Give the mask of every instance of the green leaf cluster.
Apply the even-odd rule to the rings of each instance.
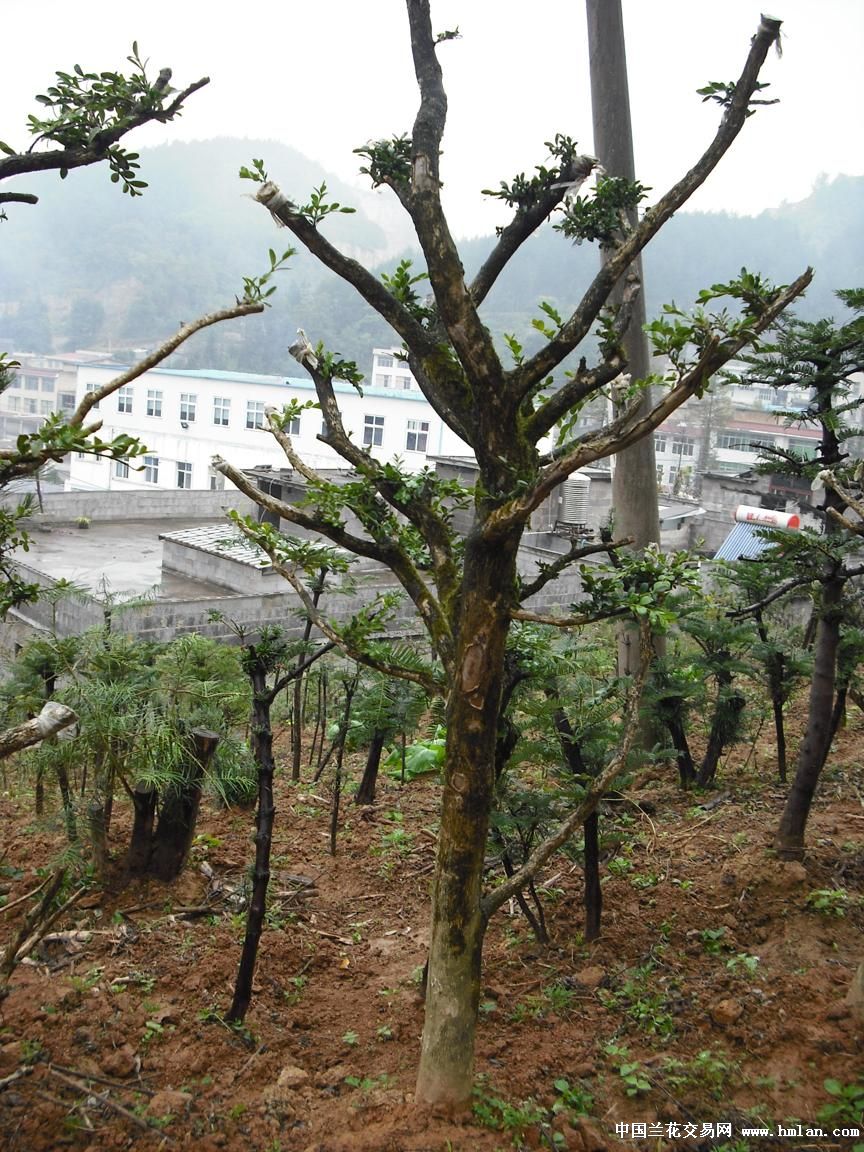
[[[136,41],[128,58],[134,69],[129,77],[113,71],[86,72],[76,63],[71,73],[57,71],[56,83],[35,98],[51,114],[45,117],[28,115],[29,132],[40,140],[51,141],[70,151],[82,151],[100,147],[103,134],[121,128],[143,113],[155,113],[157,119],[169,120],[178,113],[163,112],[165,99],[174,91],[168,86],[171,71],[165,70],[154,83],[146,75],[146,62],[141,59]],[[147,183],[138,177],[138,154],[127,150],[117,142],[104,147],[112,182],[121,184],[123,192],[133,197],[141,194]],[[65,178],[68,170],[60,169],[61,178]],[[8,146],[2,150],[12,153]]]
[[[577,157],[577,143],[566,135],[556,134],[553,140],[544,143],[551,156],[559,163],[548,167],[544,165],[535,167],[535,174],[530,177],[521,172],[510,182],[501,181],[498,191],[483,189],[482,194],[502,200],[509,206],[525,211],[534,205],[539,199],[541,195],[550,191],[554,185],[562,180],[563,172]]]
[[[637,207],[650,190],[640,183],[629,181],[624,177],[607,177],[598,178],[593,194],[584,197],[578,196],[567,200],[562,209],[562,218],[554,223],[554,228],[576,244],[597,241],[603,249],[615,247],[622,232],[626,230],[626,215]]]
[[[405,185],[410,181],[412,145],[410,138],[405,134],[389,139],[371,141],[362,147],[354,150],[355,154],[368,158],[369,163],[359,169],[361,174],[369,176],[374,188],[383,185]]]

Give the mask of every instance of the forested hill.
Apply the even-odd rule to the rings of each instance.
[[[142,175],[150,185],[141,199],[121,195],[104,169],[81,169],[62,182],[53,174],[27,178],[27,189],[41,196],[36,208],[13,206],[0,229],[0,348],[64,351],[78,347],[126,349],[152,346],[188,318],[231,302],[241,289],[243,276],[264,271],[267,248],[289,248],[291,235],[277,231],[268,215],[243,194],[255,189],[237,178],[238,168],[259,155],[285,192],[299,199],[326,179],[329,196],[357,208],[356,214],[331,216],[322,226],[334,241],[371,266],[386,270],[411,249],[406,217],[390,194],[350,188],[292,149],[271,141],[224,139],[168,145],[141,153]],[[784,283],[811,263],[817,277],[799,312],[809,318],[841,311],[833,290],[864,285],[864,178],[840,177],[821,183],[807,199],[755,217],[683,212],[669,224],[645,256],[649,315],[667,301],[689,306],[701,287],[730,278],[745,266]],[[265,316],[201,334],[173,364],[278,373],[286,368],[286,348],[298,326],[366,369],[372,345],[389,342],[393,335],[346,287],[301,252],[279,278],[274,307]],[[494,333],[514,332],[530,346],[537,301],[548,300],[564,313],[575,304],[597,267],[598,255],[592,246],[573,247],[547,226],[518,255],[487,301],[484,317]],[[464,241],[461,248],[468,273],[477,267],[495,240],[489,236]]]

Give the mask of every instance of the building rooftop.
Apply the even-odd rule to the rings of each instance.
[[[83,530],[72,524],[30,528],[30,551],[16,550],[15,560],[57,580],[65,579],[98,596],[108,595],[123,600],[149,594],[157,599],[186,600],[225,595],[225,588],[162,570],[162,535],[173,536],[184,531],[210,531],[223,538],[229,537],[233,529],[225,522],[202,527],[200,520],[168,518],[136,521],[113,521],[93,520],[88,529]]]
[[[197,550],[228,558],[238,563],[257,569],[264,569],[272,566],[269,557],[256,545],[252,543],[231,525],[219,524],[207,524],[173,531],[161,534],[159,539],[178,543]]]

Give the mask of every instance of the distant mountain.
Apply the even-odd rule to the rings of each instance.
[[[276,230],[267,214],[243,196],[255,188],[236,178],[239,167],[258,155],[286,193],[300,199],[324,180],[332,197],[357,209],[356,214],[331,216],[322,227],[335,243],[373,268],[391,269],[401,253],[423,264],[411,243],[407,217],[390,194],[351,188],[296,151],[274,141],[223,139],[168,145],[141,153],[142,174],[149,184],[144,196],[131,201],[110,184],[105,169],[83,169],[61,182],[52,173],[28,179],[27,187],[41,197],[35,208],[15,207],[0,228],[0,347],[39,350],[102,346],[125,349],[153,346],[186,319],[231,301],[241,289],[242,277],[265,270],[267,248],[286,249],[292,237]],[[734,277],[743,265],[785,283],[810,264],[817,270],[814,284],[796,311],[808,319],[841,311],[833,291],[864,284],[864,178],[840,177],[820,183],[807,199],[754,217],[682,212],[672,220],[645,253],[646,299],[650,316],[667,300],[688,306],[703,286]],[[301,251],[278,279],[279,290],[267,315],[206,331],[172,359],[172,365],[285,372],[287,348],[298,326],[366,369],[372,345],[391,342],[394,333],[343,283]],[[599,264],[593,246],[574,247],[547,225],[517,254],[484,305],[484,320],[494,333],[514,332],[529,349],[538,337],[530,325],[540,299],[550,301],[564,314],[576,304]],[[468,274],[479,266],[496,238],[466,240],[460,247]]]

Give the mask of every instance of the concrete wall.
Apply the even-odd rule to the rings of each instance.
[[[183,600],[159,599],[114,607],[111,613],[111,631],[153,641],[168,642],[177,635],[196,633],[236,643],[237,638],[228,621],[241,626],[250,632],[266,625],[279,625],[288,636],[300,637],[306,624],[300,598],[281,577],[276,576],[268,593],[230,594]],[[91,596],[62,597],[53,604],[46,598],[10,611],[5,623],[0,624],[0,652],[10,653],[40,633],[55,632],[63,637],[106,626],[106,607]],[[320,607],[324,616],[345,622],[373,601],[377,595],[393,590],[396,582],[392,574],[382,572],[380,577],[360,579],[344,592],[334,591],[321,597]],[[389,632],[402,635],[420,635],[423,630],[412,604],[407,599],[397,607]],[[22,564],[16,564],[21,577],[48,590],[54,584],[50,578]],[[210,619],[212,611],[224,614],[225,621]]]
[[[244,514],[252,512],[258,507],[236,489],[222,491],[153,489],[133,492],[104,491],[49,493],[43,496],[44,512],[36,512],[31,519],[49,523],[72,523],[82,516],[94,520],[132,520],[177,518],[182,519],[223,519],[225,509],[232,508]],[[5,507],[16,507],[20,499],[18,495],[8,492],[0,495],[0,502]]]

